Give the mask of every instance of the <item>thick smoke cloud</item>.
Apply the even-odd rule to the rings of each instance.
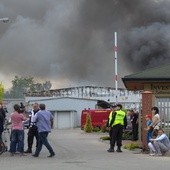
[[[3,82],[8,83],[15,75],[26,76],[32,76],[39,80],[50,80],[53,84],[55,88],[59,88],[72,86],[87,85],[110,86],[114,87],[114,53],[113,49],[114,41],[114,32],[118,31],[118,68],[119,86],[124,87],[120,78],[124,76],[144,69],[150,67],[158,66],[170,62],[169,52],[170,40],[170,33],[168,32],[170,27],[170,0],[108,0],[43,0],[39,1],[35,0],[17,0],[13,1],[9,0],[1,0],[0,5],[0,17],[10,17],[10,23],[0,23],[0,77]]]

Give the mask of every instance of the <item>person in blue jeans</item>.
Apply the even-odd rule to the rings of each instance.
[[[149,143],[151,138],[152,138],[152,133],[153,132],[149,131],[149,127],[151,124],[152,123],[151,116],[150,114],[147,114],[145,118],[146,118],[146,123],[147,129],[146,127],[147,132],[146,136],[147,140],[147,143]]]
[[[40,104],[39,107],[40,109],[35,116],[33,121],[37,123],[36,124],[38,128],[38,133],[39,137],[38,141],[38,145],[34,154],[33,155],[34,157],[38,157],[42,149],[42,146],[45,145],[48,150],[50,154],[48,157],[52,157],[55,156],[55,152],[54,152],[52,147],[51,146],[48,141],[48,135],[51,131],[51,124],[53,117],[51,113],[52,112],[47,111],[46,108],[45,104]]]
[[[22,113],[20,113],[20,106],[17,104],[15,104],[14,107],[14,111],[15,112],[11,113],[11,125],[12,131],[11,130],[11,135],[10,152],[12,157],[16,151],[16,147],[18,143],[18,151],[20,152],[20,156],[24,156],[23,150],[24,146],[23,129],[23,121],[25,121],[25,119],[26,119]]]

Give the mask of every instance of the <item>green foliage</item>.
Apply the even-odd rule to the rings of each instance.
[[[124,149],[132,150],[138,148],[140,148],[138,143],[129,143],[125,145],[124,144]]]
[[[88,133],[91,133],[93,129],[91,121],[91,117],[88,113],[86,117],[86,122],[84,126],[84,131]]]
[[[122,137],[123,140],[131,140],[132,138],[132,132],[130,131],[124,131]]]
[[[52,86],[50,81],[46,81],[45,83],[37,83],[35,82],[33,77],[23,77],[15,76],[14,80],[12,80],[12,89],[11,87],[10,91],[7,91],[4,96],[7,98],[24,98],[24,93],[31,92],[37,92],[50,90],[50,89]]]
[[[102,140],[110,140],[110,137],[108,136],[104,136],[99,138]]]
[[[123,131],[122,140],[131,140],[132,138],[132,132],[130,131],[125,131],[124,133]],[[110,137],[108,136],[104,136],[99,139],[106,140],[110,140]]]
[[[3,87],[2,83],[0,83],[0,103],[2,103],[4,94],[4,85]]]
[[[34,77],[27,77],[29,78],[25,77],[21,77],[15,76],[14,80],[12,80],[12,87],[10,93],[13,98],[22,98],[24,97],[24,93],[26,93],[29,89],[30,86],[34,83],[33,78]]]
[[[98,127],[93,127],[92,131],[95,132],[99,132],[100,130],[100,128]]]

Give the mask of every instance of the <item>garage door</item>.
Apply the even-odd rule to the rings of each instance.
[[[71,113],[69,112],[57,112],[57,128],[60,129],[64,129],[72,127],[71,126]]]

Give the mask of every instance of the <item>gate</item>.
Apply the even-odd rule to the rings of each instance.
[[[166,98],[158,97],[156,99],[156,105],[159,109],[159,112],[162,123],[162,127],[167,135],[170,137],[170,98]]]

